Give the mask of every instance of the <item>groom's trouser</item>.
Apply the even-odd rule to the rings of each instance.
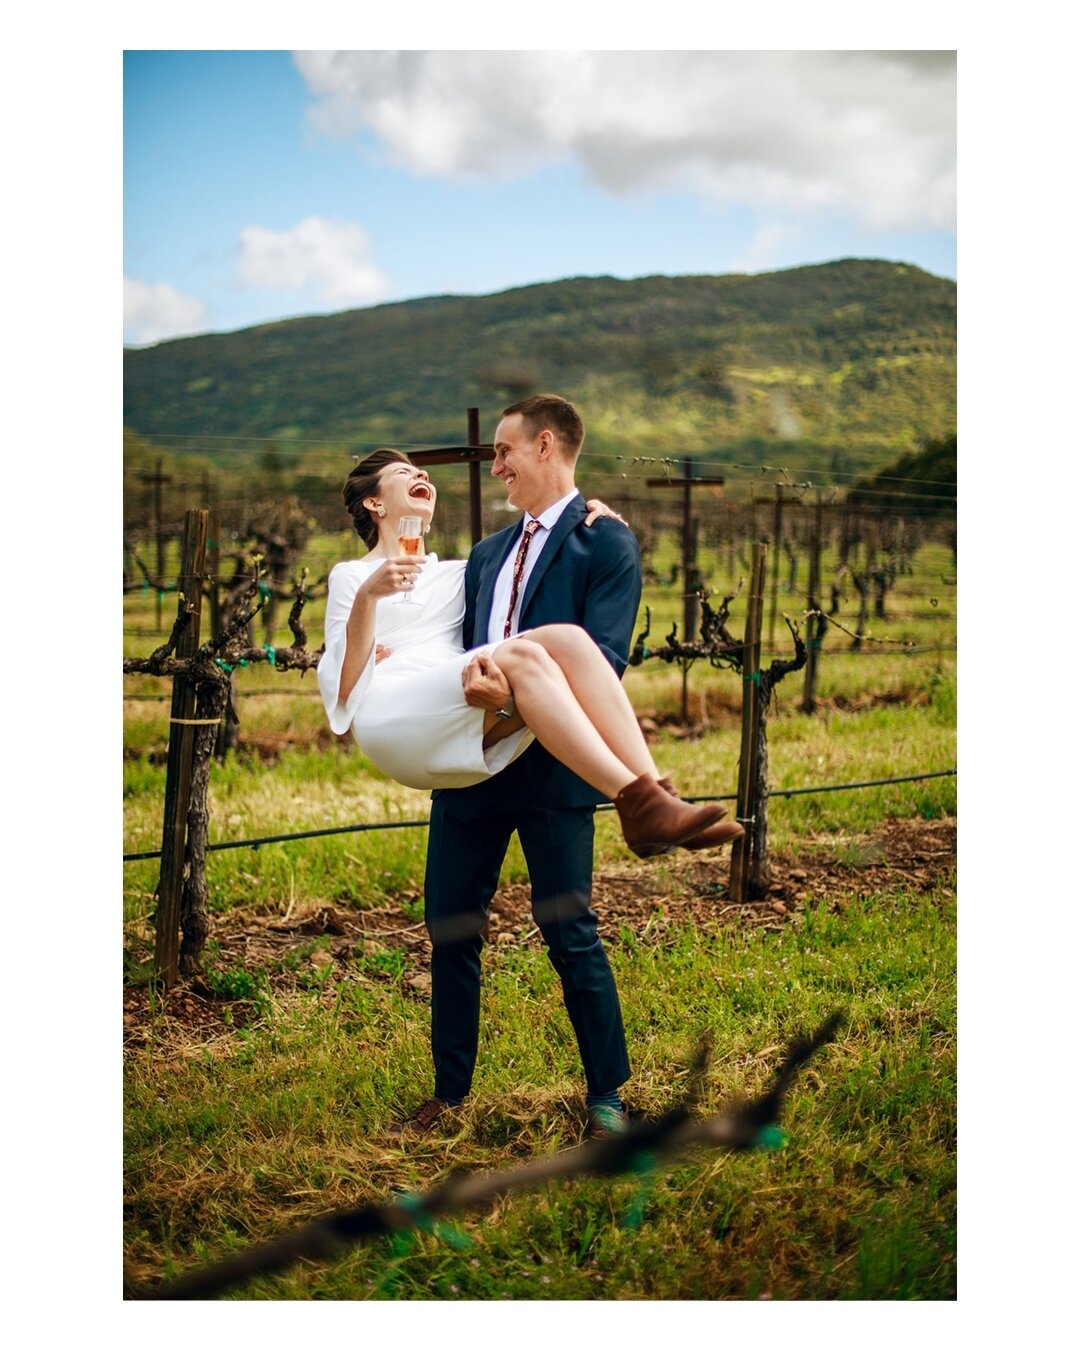
[[[589,1092],[610,1092],[628,1079],[630,1072],[620,1007],[611,968],[597,932],[597,916],[590,907],[594,827],[592,807],[561,810],[507,804],[464,819],[454,814],[454,793],[442,793],[432,800],[425,889],[425,920],[432,944],[432,1042],[436,1097],[455,1099],[465,1096],[471,1085],[479,1037],[481,933],[512,832],[517,829],[532,884],[532,913],[562,984],[564,999],[577,1040]]]

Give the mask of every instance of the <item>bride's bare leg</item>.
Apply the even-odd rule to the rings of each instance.
[[[526,725],[519,712],[515,712],[510,719],[498,718],[494,712],[485,712],[483,727],[482,747],[486,749],[521,729]]]
[[[643,772],[627,763],[609,747],[584,710],[559,665],[541,644],[534,642],[529,638],[517,638],[500,644],[491,654],[508,679],[523,721],[550,752],[570,769],[612,799]],[[491,744],[490,738],[485,735],[485,744]]]
[[[619,704],[604,689],[606,682],[597,671],[595,680],[586,675],[591,658],[582,647],[569,648],[577,639],[546,634],[560,648],[565,661],[605,729],[620,745],[610,746],[592,720],[554,655],[529,634],[500,644],[493,652],[494,661],[505,673],[524,722],[555,757],[615,803],[625,841],[640,857],[652,857],[682,843],[695,848],[725,811],[720,805],[692,806],[672,796],[659,785],[656,772],[633,714],[613,672],[617,691],[629,710],[632,732],[622,711],[602,710],[600,703]]]
[[[581,627],[565,624],[543,626],[530,631],[524,639],[542,646],[555,660],[583,711],[606,745],[636,776],[661,777],[639,726],[633,708],[619,679],[590,636]],[[493,652],[494,661],[503,666],[506,650],[513,644],[509,642]]]

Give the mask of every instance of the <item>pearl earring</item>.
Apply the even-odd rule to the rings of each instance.
[[[377,515],[381,518],[385,518],[386,514],[386,510],[384,506],[380,504],[377,509]]]

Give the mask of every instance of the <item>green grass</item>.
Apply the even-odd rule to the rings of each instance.
[[[211,771],[211,840],[245,839],[367,822],[427,819],[428,795],[384,780],[360,754],[295,748],[283,751],[271,769],[249,755],[235,756]],[[404,828],[213,852],[207,861],[212,909],[242,906],[263,911],[285,910],[294,900],[365,906],[422,889],[427,832]],[[776,788],[826,786],[956,767],[955,730],[951,717],[931,706],[890,705],[855,714],[830,714],[807,718],[783,704],[769,725],[771,783]],[[956,779],[942,778],[885,787],[773,799],[769,809],[772,847],[795,854],[810,841],[862,833],[885,816],[932,818],[956,813]],[[664,735],[653,749],[659,767],[673,776],[685,795],[733,794],[737,783],[738,728],[732,723],[689,741]],[[165,766],[136,759],[125,764],[125,852],[159,849]],[[149,912],[157,876],[156,861],[125,864],[125,918],[129,921]],[[618,866],[629,860],[613,811],[597,815],[597,865]],[[525,862],[515,839],[503,869],[503,883],[526,880]]]
[[[839,912],[816,908],[779,933],[685,929],[663,948],[616,943],[611,952],[634,1062],[627,1099],[647,1114],[662,1112],[678,1099],[696,1037],[710,1030],[717,1050],[703,1111],[764,1087],[786,1041],[840,1008],[848,1020],[836,1043],[819,1053],[794,1087],[783,1124],[789,1140],[780,1152],[729,1157],[702,1150],[661,1166],[644,1196],[633,1179],[580,1180],[513,1195],[456,1223],[473,1245],[463,1252],[429,1235],[361,1246],[327,1265],[306,1265],[236,1292],[239,1298],[556,1299],[634,1298],[929,1299],[955,1296],[955,1086],[954,925],[950,897],[894,891],[869,897],[852,893]],[[261,1020],[201,1054],[177,1055],[164,1040],[132,1060],[127,1083],[128,1273],[145,1278],[178,1273],[338,1207],[384,1201],[393,1186],[424,1190],[454,1167],[501,1167],[575,1142],[580,1103],[576,1055],[553,974],[539,950],[487,951],[480,1067],[459,1131],[401,1153],[378,1139],[402,1102],[414,1099],[428,1083],[426,1007],[393,982],[365,980],[362,962],[334,991],[303,991],[268,1006]],[[639,1227],[624,1223],[635,1197],[644,1210]]]

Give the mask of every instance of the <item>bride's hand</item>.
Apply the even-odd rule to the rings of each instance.
[[[615,519],[626,525],[624,518],[605,504],[601,499],[588,499],[586,503],[588,513],[585,519],[585,525],[589,526],[598,518],[607,517]]]
[[[414,558],[400,557],[386,560],[358,589],[371,599],[378,599],[400,594],[413,588],[422,564]]]

